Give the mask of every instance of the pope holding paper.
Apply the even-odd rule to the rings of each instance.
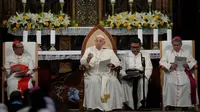
[[[120,66],[120,62],[113,50],[104,47],[105,41],[104,37],[102,35],[98,35],[95,39],[95,46],[94,46],[87,48],[83,56],[80,61],[82,65],[86,67],[85,77],[84,81],[85,85],[84,103],[83,106],[89,109],[98,109],[102,111],[110,111],[114,109],[118,109],[122,108],[122,91],[121,86],[117,78],[116,77],[116,73],[112,69],[118,66]]]

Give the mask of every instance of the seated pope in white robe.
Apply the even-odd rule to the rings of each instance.
[[[96,46],[94,46],[87,48],[83,56],[80,61],[82,65],[86,65],[86,71],[84,75],[85,90],[84,91],[84,102],[83,106],[89,109],[98,109],[102,111],[110,111],[114,109],[121,109],[122,107],[122,90],[121,85],[118,80],[116,76],[116,72],[112,70],[115,67],[120,66],[120,62],[113,50],[104,47],[105,42],[105,38],[101,35],[97,35],[94,41],[95,45]],[[101,65],[99,65],[100,62],[105,61],[104,68],[106,67],[109,71],[105,70],[106,71],[101,71]],[[106,60],[111,60],[106,62],[105,60]]]
[[[148,87],[148,81],[152,73],[152,65],[149,53],[144,51],[140,51],[141,47],[141,42],[139,38],[132,38],[130,42],[130,46],[131,50],[122,58],[121,62],[122,68],[121,73],[122,81],[122,86],[124,94],[124,103],[126,103],[129,107],[133,109],[137,109],[142,106],[141,100],[142,102],[143,98],[143,75],[141,75],[138,77],[133,77],[131,75],[129,80],[127,80],[127,76],[128,77],[126,70],[131,69],[137,69],[141,71],[145,71],[145,98],[147,97]],[[137,98],[138,100],[137,104],[134,104],[133,94],[137,94]],[[137,89],[137,93],[133,93],[133,89]],[[145,64],[146,65],[142,65],[142,61],[145,61]],[[137,78],[138,79],[133,81],[133,78]],[[133,88],[134,86],[134,85],[132,84],[137,84],[135,85],[137,87]],[[144,68],[143,66],[144,66],[146,67]],[[134,81],[135,81],[137,82],[135,83]],[[138,107],[135,107],[136,106]]]
[[[194,104],[198,104],[198,97],[196,93],[196,84],[195,80],[190,71],[197,63],[195,59],[193,57],[191,52],[185,49],[182,49],[182,41],[180,37],[174,37],[171,42],[173,47],[173,49],[165,51],[163,56],[161,60],[160,61],[160,65],[164,67],[165,70],[164,75],[164,80],[163,95],[163,99],[164,107],[168,106],[171,107],[190,107]],[[186,57],[186,63],[179,66],[175,63],[175,57]],[[182,70],[180,66],[182,66],[183,69]]]
[[[18,90],[22,92],[22,94],[28,88],[29,88],[33,87],[32,83],[31,76],[34,72],[36,69],[36,67],[35,67],[32,59],[30,55],[24,53],[24,47],[22,43],[20,41],[16,40],[17,41],[14,41],[12,45],[14,53],[13,53],[7,57],[6,58],[5,56],[6,60],[4,67],[7,73],[5,74],[9,75],[5,77],[7,77],[7,91],[8,97],[14,91]]]

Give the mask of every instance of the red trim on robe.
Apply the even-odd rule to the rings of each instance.
[[[18,88],[21,92],[22,96],[24,92],[27,88],[28,90],[28,83],[30,79],[30,77],[23,77],[25,78],[21,78],[18,82]]]
[[[185,71],[185,72],[187,75],[190,81],[191,91],[191,100],[192,104],[194,104],[195,106],[196,102],[196,82],[190,71],[186,70]]]
[[[18,89],[21,90],[22,96],[24,92],[27,88],[28,90],[28,83],[30,79],[30,77],[28,76],[26,77],[22,77],[24,78],[19,79],[18,84]],[[16,64],[12,66],[11,65],[11,69],[15,67],[21,66],[20,67],[20,69],[24,71],[27,71],[27,73],[29,69],[28,66],[21,64]]]

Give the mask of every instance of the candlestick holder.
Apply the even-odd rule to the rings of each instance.
[[[112,9],[112,15],[114,15],[114,8],[115,4],[113,3],[111,3]]]
[[[41,47],[41,44],[38,44],[38,51],[43,51]]]
[[[64,3],[60,3],[61,8],[61,12],[63,12]]]
[[[23,3],[23,11],[25,14],[26,3]]]
[[[134,0],[129,0],[130,12],[133,13],[133,6]]]
[[[150,13],[152,10],[152,2],[148,2],[149,10]]]
[[[133,10],[132,7],[133,9],[132,5],[133,7],[132,3],[128,4],[130,5],[130,11],[132,14]]]
[[[49,51],[56,51],[55,46],[54,48],[55,44],[51,44],[51,47]]]
[[[156,49],[160,49],[159,48],[158,44],[159,46],[158,42],[154,42],[153,45],[153,49],[158,50]]]
[[[42,15],[44,12],[44,4],[46,3],[41,3],[42,11]]]

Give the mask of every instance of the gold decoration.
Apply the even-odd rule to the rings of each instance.
[[[106,100],[110,98],[110,94],[104,94],[104,96]]]
[[[104,94],[104,98],[101,98],[101,102],[103,103],[107,103],[107,101],[110,97],[110,96],[109,92],[108,94]]]
[[[103,103],[107,103],[107,100],[105,98],[101,98],[101,102]]]

